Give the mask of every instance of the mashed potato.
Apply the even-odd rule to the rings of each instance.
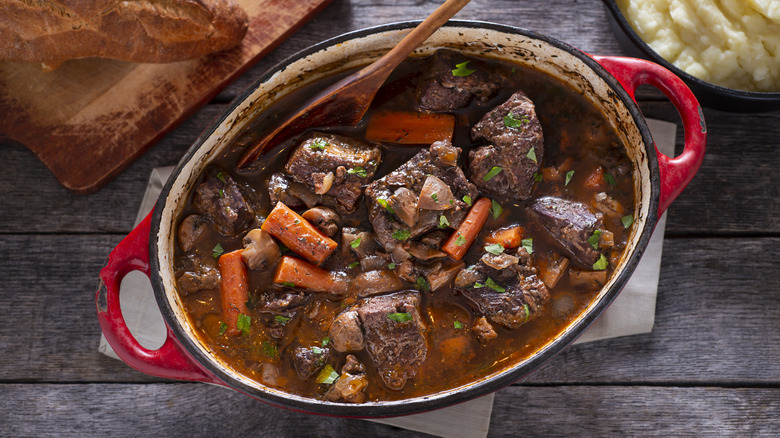
[[[618,4],[629,22],[643,40],[664,58],[682,70],[705,81],[731,88],[749,91],[780,92],[780,1],[776,0],[618,0]]]

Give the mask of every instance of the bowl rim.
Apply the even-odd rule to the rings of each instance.
[[[618,5],[616,0],[602,0],[615,21],[624,33],[631,41],[640,52],[654,62],[666,68],[689,83],[705,89],[710,89],[717,94],[742,99],[749,102],[762,103],[775,103],[780,102],[780,91],[776,92],[766,92],[742,90],[727,87],[703,80],[686,72],[664,58],[647,43],[641,38],[631,25],[623,12]]]
[[[374,418],[398,416],[435,410],[482,396],[514,383],[562,351],[582,334],[603,312],[621,291],[635,269],[648,244],[657,221],[660,192],[660,174],[652,135],[636,102],[609,71],[587,54],[563,41],[521,27],[476,20],[451,20],[444,26],[489,30],[528,37],[572,54],[594,71],[617,95],[631,116],[644,144],[645,158],[649,173],[649,205],[643,227],[634,232],[639,233],[633,252],[623,260],[623,266],[615,275],[613,285],[585,310],[585,315],[571,324],[553,340],[521,363],[480,380],[441,392],[409,399],[356,404],[327,402],[287,393],[281,395],[271,392],[260,393],[256,388],[246,385],[213,364],[213,358],[207,356],[194,346],[194,342],[181,326],[165,295],[165,288],[161,275],[161,259],[158,253],[158,240],[166,238],[160,234],[162,216],[173,185],[196,152],[256,89],[261,84],[294,62],[326,48],[351,40],[385,32],[409,29],[419,24],[421,20],[411,20],[374,26],[345,33],[308,47],[279,62],[260,76],[231,102],[200,135],[180,160],[163,188],[153,211],[149,243],[151,280],[155,297],[167,326],[174,339],[188,356],[226,386],[267,403],[301,412],[355,418]]]

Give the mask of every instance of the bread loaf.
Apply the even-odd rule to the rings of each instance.
[[[87,57],[100,57],[147,63],[162,63],[182,61],[236,46],[245,35],[247,28],[247,16],[244,10],[232,0],[0,0],[0,60],[35,62],[54,67],[69,59]]]

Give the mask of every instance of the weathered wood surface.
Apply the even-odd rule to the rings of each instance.
[[[11,384],[0,387],[0,395],[6,401],[13,401],[13,409],[6,411],[4,433],[10,436],[110,436],[114,437],[173,436],[185,431],[187,437],[242,436],[295,437],[384,437],[401,438],[423,435],[358,419],[346,419],[308,415],[271,407],[224,388],[186,383],[134,385],[133,384],[63,384],[22,385]],[[511,387],[500,390],[496,395],[490,436],[558,437],[581,436],[738,436],[742,437],[775,436],[780,432],[780,390],[763,389],[618,386],[583,386],[570,387]]]
[[[653,333],[572,346],[523,381],[498,392],[491,424],[491,436],[780,436],[780,264],[780,193],[774,175],[780,166],[780,112],[747,115],[705,110],[709,131],[708,152],[698,176],[670,209]],[[93,303],[98,274],[110,250],[130,229],[151,169],[175,164],[206,126],[232,99],[268,68],[302,48],[349,30],[427,15],[439,1],[396,0],[335,0],[328,8],[150,150],[102,190],[87,196],[75,195],[60,186],[46,168],[24,147],[0,140],[0,297],[0,436],[165,436],[184,433],[194,436],[420,436],[412,432],[362,421],[309,416],[277,409],[228,390],[201,384],[172,382],[143,375],[97,352],[99,331]],[[606,25],[606,13],[599,0],[567,1],[473,0],[456,18],[487,20],[530,28],[567,41],[592,54],[623,54]],[[655,92],[642,90],[641,107],[647,116],[680,123],[674,108]],[[677,152],[682,151],[682,131],[678,131]]]

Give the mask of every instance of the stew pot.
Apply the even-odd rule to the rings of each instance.
[[[256,383],[233,371],[211,354],[198,339],[188,322],[177,292],[173,268],[176,221],[201,171],[213,160],[229,149],[247,144],[246,134],[253,117],[268,106],[270,102],[300,86],[343,70],[359,67],[376,59],[395,45],[417,22],[397,23],[349,33],[314,46],[288,59],[263,76],[239,97],[199,138],[178,165],[164,187],[153,212],[114,249],[100,275],[102,280],[96,295],[99,322],[107,340],[120,358],[136,369],[155,376],[223,385],[276,405],[302,411],[340,416],[373,417],[401,415],[439,408],[492,392],[519,379],[570,344],[607,308],[630,277],[645,249],[658,218],[689,182],[701,164],[705,150],[706,129],[699,103],[682,81],[667,70],[649,61],[627,58],[590,56],[562,42],[524,29],[482,22],[450,21],[414,53],[424,56],[443,46],[467,53],[511,60],[548,73],[580,91],[598,106],[615,126],[627,147],[627,153],[634,166],[635,225],[617,269],[591,305],[557,336],[524,361],[481,380],[432,395],[404,400],[358,404],[334,403],[293,395]],[[134,269],[150,275],[156,299],[167,327],[167,339],[160,349],[151,351],[141,346],[132,336],[123,319],[118,297],[121,278]],[[648,83],[662,90],[679,110],[685,129],[685,148],[680,156],[671,159],[657,151],[645,120],[633,98],[636,87]]]

